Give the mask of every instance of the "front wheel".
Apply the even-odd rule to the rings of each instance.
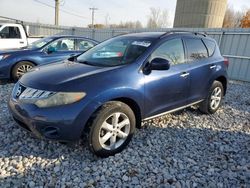
[[[212,114],[216,112],[219,108],[221,106],[222,100],[224,93],[224,89],[222,83],[218,81],[214,81],[209,91],[207,98],[200,104],[199,108],[201,112],[208,114]]]
[[[107,157],[115,154],[122,151],[126,147],[130,141],[133,135],[135,130],[135,126],[136,122],[134,113],[129,106],[121,102],[112,101],[105,104],[100,108],[94,116],[94,118],[92,121],[89,136],[89,145],[92,152],[97,155],[101,157]]]
[[[12,77],[14,81],[18,81],[25,73],[32,69],[35,65],[32,63],[27,61],[24,61],[17,63],[14,67],[12,71]]]

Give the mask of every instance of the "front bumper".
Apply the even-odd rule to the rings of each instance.
[[[3,59],[5,60],[1,60],[0,63],[0,80],[7,80],[11,79],[11,72],[10,74],[12,65],[8,60]]]
[[[18,124],[22,128],[30,132],[39,138],[43,138],[51,140],[55,140],[67,142],[76,141],[80,139],[82,135],[84,128],[85,124],[86,124],[90,114],[86,113],[77,103],[58,107],[48,108],[39,108],[32,104],[22,104],[17,100],[11,97],[8,102],[8,106],[13,118]],[[83,115],[85,112],[86,116]]]

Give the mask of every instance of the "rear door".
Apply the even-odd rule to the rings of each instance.
[[[169,70],[152,70],[151,73],[144,75],[145,93],[145,116],[148,117],[152,116],[186,105],[187,101],[187,92],[189,88],[189,73],[187,72],[189,65],[185,61],[183,42],[181,38],[175,38],[164,42],[153,52],[149,60],[149,62],[155,58],[163,58],[168,60],[171,64]]]
[[[213,64],[209,58],[208,50],[203,41],[201,38],[187,37],[185,37],[184,40],[186,48],[187,54],[187,60],[190,65],[189,71],[190,75],[190,89],[188,95],[188,103],[191,103],[196,102],[205,98],[207,94],[208,91],[210,78],[213,71]]]

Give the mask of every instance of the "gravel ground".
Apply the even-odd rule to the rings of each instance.
[[[222,108],[215,115],[204,115],[194,108],[191,108],[146,122],[141,130],[138,130],[129,146],[123,152],[112,157],[101,159],[91,154],[84,142],[71,146],[64,145],[59,143],[35,139],[29,134],[17,127],[15,122],[11,118],[6,105],[8,95],[14,85],[0,85],[0,183],[1,187],[124,187],[228,187],[250,187],[250,83],[230,82],[228,92]]]

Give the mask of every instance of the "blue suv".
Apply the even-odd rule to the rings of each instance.
[[[141,127],[141,121],[146,120],[193,105],[197,104],[202,112],[209,114],[215,113],[220,106],[227,89],[227,73],[228,61],[223,58],[215,41],[205,34],[180,32],[161,32],[128,34],[110,39],[98,45],[71,61],[41,66],[24,75],[15,86],[9,101],[9,108],[16,122],[23,128],[31,132],[39,138],[43,138],[62,141],[75,141],[87,134],[90,149],[97,155],[103,157],[112,155],[123,150],[132,138],[136,128]]]

